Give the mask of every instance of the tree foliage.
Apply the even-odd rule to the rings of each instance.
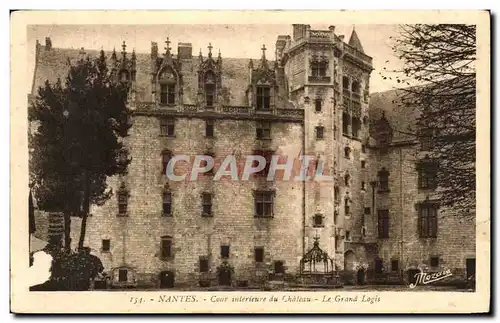
[[[405,63],[397,82],[418,85],[402,88],[400,100],[409,109],[418,109],[419,115],[415,135],[423,141],[432,136],[432,144],[429,150],[430,157],[438,159],[439,167],[437,182],[441,205],[455,208],[462,215],[472,215],[475,208],[475,193],[476,189],[475,172],[475,151],[476,73],[475,69],[476,51],[476,28],[472,25],[401,25],[393,49],[396,55]]]
[[[90,204],[101,205],[114,194],[106,182],[108,177],[125,173],[130,160],[122,156],[123,146],[122,138],[126,137],[131,125],[129,121],[130,112],[126,106],[128,88],[126,84],[114,82],[112,75],[107,68],[106,58],[102,50],[98,58],[93,59],[81,57],[76,64],[70,65],[68,74],[64,86],[59,78],[55,84],[46,81],[44,86],[39,88],[37,97],[31,105],[29,111],[29,120],[38,126],[31,138],[30,177],[38,207],[42,210],[54,212],[64,212],[65,216],[75,215],[83,218],[82,233],[79,246],[83,248],[83,241],[85,233],[85,222]]]

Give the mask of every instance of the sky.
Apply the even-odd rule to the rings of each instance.
[[[198,55],[200,48],[205,57],[208,51],[207,46],[211,43],[213,47],[213,52],[217,53],[220,49],[222,57],[243,58],[260,58],[263,43],[269,49],[266,54],[269,59],[274,59],[274,51],[277,35],[292,35],[292,25],[278,24],[273,25],[267,24],[233,25],[218,24],[204,25],[183,25],[179,24],[163,25],[32,25],[28,27],[28,75],[33,75],[35,59],[35,45],[37,39],[43,46],[46,37],[50,37],[54,48],[78,48],[111,50],[115,48],[120,52],[122,42],[126,41],[128,53],[134,48],[138,53],[150,53],[151,42],[158,42],[159,52],[164,52],[165,41],[168,36],[175,55],[178,42],[193,43],[193,55]],[[396,36],[396,25],[335,25],[335,34],[344,35],[347,42],[354,27],[360,39],[365,53],[373,58],[374,70],[371,75],[370,89],[372,93],[390,90],[398,86],[394,78],[384,80],[380,74],[384,71],[384,67],[388,70],[399,69],[403,64],[394,56],[391,46],[391,36]],[[311,24],[311,30],[328,30],[328,25]],[[31,84],[26,84],[26,93],[31,92]]]

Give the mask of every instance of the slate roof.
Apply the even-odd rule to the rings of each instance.
[[[356,49],[364,54],[365,53],[361,44],[361,42],[354,28],[353,30],[348,43],[351,47],[357,48]]]
[[[37,50],[35,67],[32,90],[32,94],[37,95],[38,87],[43,85],[47,81],[55,83],[59,77],[63,82],[66,77],[69,67],[68,62],[75,62],[79,56],[79,49],[53,48],[48,49],[44,46],[38,45]],[[248,87],[249,83],[249,70],[248,65],[251,58],[226,58],[222,55],[222,91],[227,102],[232,106],[247,106],[245,91]],[[150,102],[151,98],[151,57],[149,53],[136,53],[136,100]],[[198,68],[200,64],[199,57],[196,55],[188,59],[182,59],[183,89],[183,94],[184,104],[195,104],[198,88]],[[86,55],[96,58],[99,54],[99,50],[85,50]],[[108,63],[112,53],[111,51],[107,51]],[[260,58],[254,59],[254,64],[259,64]],[[268,60],[268,65],[272,67],[274,63]],[[121,57],[121,53],[117,52],[118,59]]]
[[[416,119],[418,116],[418,110],[413,108],[404,106],[402,106],[400,97],[403,90],[392,90],[388,91],[375,93],[370,94],[369,114],[370,116],[370,133],[372,137],[375,137],[373,133],[376,123],[381,119],[383,112],[393,131],[393,143],[412,141],[416,138],[411,134],[415,132]]]

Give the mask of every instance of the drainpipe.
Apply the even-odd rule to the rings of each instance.
[[[302,208],[303,212],[302,217],[302,255],[304,255],[306,246],[305,247],[306,231],[306,180],[303,181],[302,190]],[[305,155],[305,151],[306,129],[307,123],[305,120],[305,114],[304,112],[303,128],[302,149],[302,155],[303,159]]]
[[[403,268],[404,260],[404,228],[403,199],[403,160],[402,147],[399,147],[399,153],[400,161],[399,165],[400,185],[400,206],[401,210],[400,215],[401,219],[401,223],[400,246],[401,267],[400,272],[401,278],[403,278],[403,274],[404,270]]]

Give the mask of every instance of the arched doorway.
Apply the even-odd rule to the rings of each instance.
[[[173,272],[169,271],[162,271],[160,274],[160,288],[173,288],[175,283],[175,276]]]
[[[218,277],[219,285],[224,286],[230,286],[231,284],[231,271],[227,270],[221,270],[219,273]]]

